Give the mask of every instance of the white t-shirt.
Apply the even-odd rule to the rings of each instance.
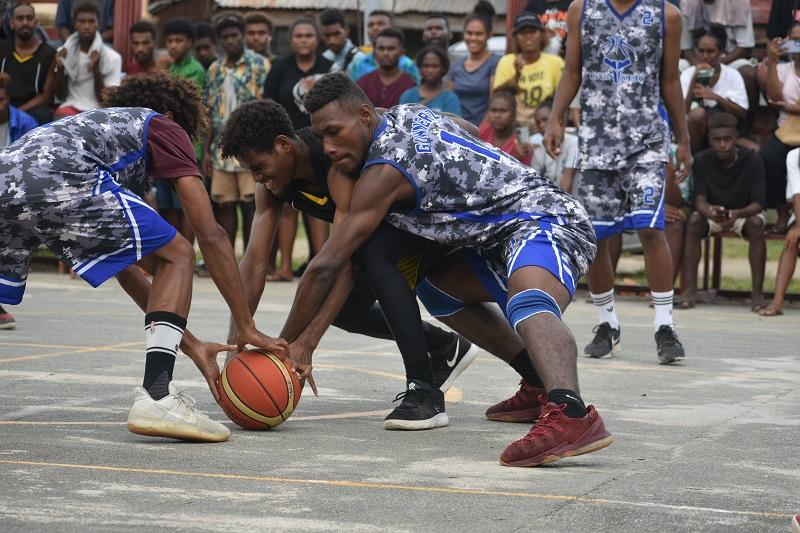
[[[578,168],[578,137],[570,133],[566,133],[563,140],[561,148],[561,152],[558,159],[554,159],[549,156],[543,146],[538,146],[534,149],[531,162],[531,167],[541,175],[558,184],[564,168]]]
[[[785,103],[792,104],[797,104],[800,100],[800,78],[795,71],[795,67],[793,62],[786,62],[777,64],[777,76],[782,85],[782,99]],[[781,111],[778,120],[779,126],[785,121],[788,116],[787,112]]]
[[[68,94],[62,105],[74,107],[81,111],[97,109],[100,105],[95,95],[94,88],[94,77],[88,74],[91,70],[89,54],[80,50],[78,63],[79,75],[77,80],[68,79]],[[122,62],[120,54],[104,44],[108,50],[104,50],[101,61],[110,61],[112,67],[110,72],[103,79],[105,87],[109,87],[119,85],[121,81],[121,72]]]
[[[716,84],[711,87],[712,91],[724,98],[729,100],[746,110],[748,109],[749,105],[747,94],[743,78],[737,70],[721,64],[721,69],[720,76]],[[684,99],[688,94],[690,89],[690,85],[695,73],[696,67],[692,66],[682,72],[680,77]],[[706,107],[712,108],[718,105],[716,101],[705,99],[704,103]]]

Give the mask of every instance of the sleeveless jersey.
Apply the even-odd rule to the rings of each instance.
[[[443,244],[454,246],[484,246],[502,245],[502,240],[512,234],[521,222],[546,218],[554,224],[568,224],[588,219],[586,213],[577,201],[530,168],[493,146],[472,136],[447,117],[418,104],[399,105],[386,112],[369,149],[364,169],[376,164],[388,164],[402,172],[416,191],[416,207],[411,210],[391,210],[386,220],[397,228]]]
[[[0,204],[9,205],[19,204],[58,203],[97,195],[111,188],[122,186],[142,197],[148,185],[146,138],[149,120],[158,114],[147,108],[108,108],[84,112],[33,130],[18,141],[0,151]]]
[[[584,0],[581,23],[582,80],[581,93],[581,121],[579,129],[581,169],[617,170],[629,166],[632,158],[638,163],[666,162],[669,143],[669,130],[666,113],[661,101],[660,77],[665,24],[664,17],[664,0],[639,0],[625,13],[619,14],[608,0]]]
[[[290,180],[287,198],[280,198],[267,189],[268,193],[279,202],[288,202],[296,209],[310,216],[333,223],[336,207],[330,196],[327,183],[327,177],[332,163],[330,159],[324,155],[321,142],[312,132],[311,127],[299,129],[296,134],[309,148],[312,167],[314,171],[313,182],[317,187],[311,188],[304,182],[297,180]]]

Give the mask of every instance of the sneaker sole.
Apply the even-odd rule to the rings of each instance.
[[[672,357],[666,357],[658,356],[658,363],[661,365],[667,365],[676,362],[684,361],[686,357],[684,353],[679,355],[676,355]]]
[[[513,411],[489,414],[489,413],[484,414],[488,420],[493,421],[509,423],[530,423],[535,422],[538,418],[538,409],[535,415],[531,413],[530,409],[525,411]]]
[[[449,416],[445,413],[439,413],[433,417],[425,420],[409,420],[393,419],[384,421],[384,429],[389,430],[404,430],[409,431],[433,429],[435,428],[448,426],[449,422]]]
[[[546,455],[514,462],[506,462],[500,461],[501,465],[515,467],[533,467],[554,462],[564,458],[577,456],[594,452],[604,448],[612,444],[615,440],[613,436],[609,435],[574,450],[567,450],[559,454],[550,453]]]
[[[15,322],[12,322],[8,323],[0,324],[0,330],[11,330],[16,328],[16,324]]]
[[[439,388],[445,394],[453,384],[456,378],[476,359],[479,350],[477,346],[473,344],[454,368],[446,380]]]
[[[225,442],[230,438],[230,432],[226,435],[218,435],[181,428],[171,424],[160,421],[150,422],[146,425],[137,423],[128,419],[127,428],[130,432],[141,435],[155,437],[163,437],[176,439],[186,441],[215,443],[216,442]]]
[[[586,349],[584,351],[585,357],[589,358],[598,359],[607,359],[612,358],[620,353],[621,353],[621,346],[619,342],[615,343],[617,344],[612,345],[611,351],[603,354],[592,354],[587,352]]]
[[[800,515],[797,515],[793,517],[791,522],[792,526],[792,530],[796,533],[800,533]]]

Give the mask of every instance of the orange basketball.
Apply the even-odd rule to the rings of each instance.
[[[245,429],[262,430],[276,427],[291,416],[300,399],[301,389],[296,373],[288,369],[284,362],[276,356],[266,351],[246,351],[239,353],[226,364],[221,373],[221,384],[220,399],[223,410],[231,420]]]

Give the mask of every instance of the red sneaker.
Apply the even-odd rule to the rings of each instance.
[[[515,395],[490,407],[485,414],[487,419],[495,421],[518,423],[530,423],[536,421],[544,404],[539,402],[539,397],[546,394],[545,390],[540,388],[535,388],[527,383],[525,380],[520,380],[520,388]]]
[[[570,418],[563,413],[565,406],[548,403],[543,407],[537,422],[525,437],[510,444],[501,455],[500,462],[506,466],[530,467],[548,463],[567,457],[590,453],[610,445],[615,439],[606,430],[603,422],[594,407],[590,405],[586,416],[580,419]],[[540,401],[544,404],[544,397]]]
[[[792,517],[792,522],[791,522],[793,530],[796,533],[800,533],[800,514],[797,514]]]
[[[9,313],[0,310],[0,329],[4,330],[11,329],[16,329],[16,322],[13,316]]]

